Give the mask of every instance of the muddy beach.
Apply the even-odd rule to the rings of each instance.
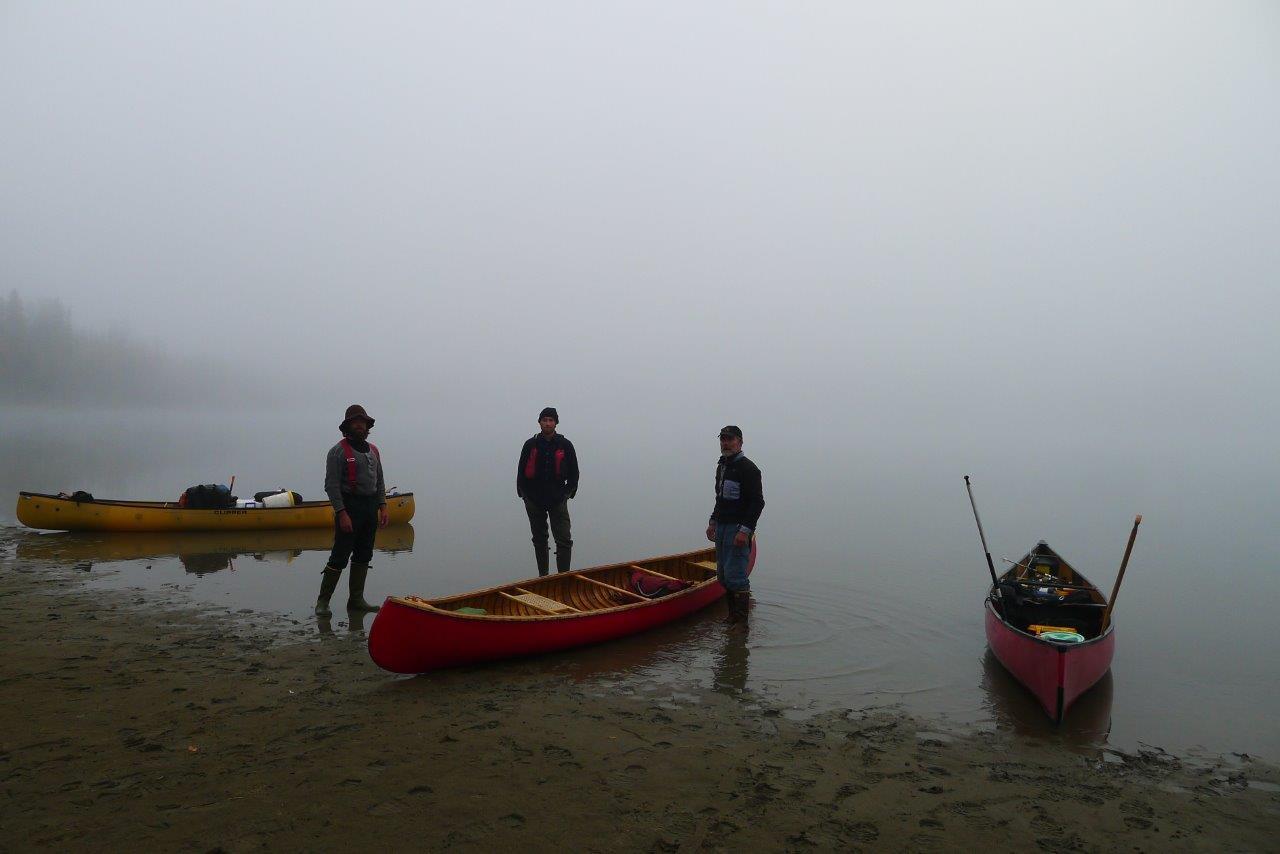
[[[1247,756],[1171,755],[1155,747],[1130,753],[1109,749],[1076,751],[1011,732],[956,732],[898,712],[854,709],[797,720],[725,684],[698,697],[617,693],[588,680],[535,676],[516,663],[400,680],[371,664],[358,631],[316,637],[315,625],[265,626],[251,615],[215,613],[141,594],[88,592],[72,567],[7,559],[0,572],[0,613],[6,637],[0,680],[3,850],[369,850],[390,845],[424,849],[646,851],[733,850],[1025,850],[1272,851],[1280,831],[1280,770]]]

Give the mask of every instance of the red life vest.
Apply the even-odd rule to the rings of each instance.
[[[531,449],[529,457],[525,465],[524,472],[525,479],[533,479],[536,475],[536,469],[538,450],[536,446]],[[555,475],[558,481],[561,477],[562,464],[565,456],[565,452],[562,448],[557,448],[554,453],[554,463]]]
[[[340,443],[345,453],[346,471],[345,483],[347,487],[346,491],[354,493],[357,484],[356,451],[345,436]],[[380,453],[373,443],[367,443],[376,459],[380,464]]]

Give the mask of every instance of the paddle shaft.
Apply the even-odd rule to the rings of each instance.
[[[976,506],[973,494],[969,476],[965,474],[964,478],[976,521],[989,570],[991,577],[993,588],[998,584],[997,579],[992,558],[987,545],[984,532]]]
[[[1139,513],[1135,519],[1110,599],[1104,612],[1101,627],[1104,632],[1109,625],[1111,615],[1125,572],[1142,518]]]

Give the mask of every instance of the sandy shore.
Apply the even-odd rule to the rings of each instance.
[[[1175,757],[1154,749],[1131,755],[1105,749],[1083,755],[1007,733],[940,733],[906,715],[856,710],[795,723],[756,701],[713,692],[688,704],[622,696],[511,664],[402,680],[377,670],[357,636],[281,642],[281,633],[135,595],[87,592],[73,568],[16,564],[0,560],[0,612],[5,638],[0,673],[0,776],[3,780],[0,850],[369,850],[386,847],[610,851],[769,850],[1216,851],[1274,851],[1280,838],[1280,770],[1247,757]]]

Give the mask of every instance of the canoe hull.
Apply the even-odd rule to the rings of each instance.
[[[1115,649],[1114,627],[1109,627],[1100,637],[1076,644],[1063,644],[1042,640],[1019,630],[1002,620],[989,600],[986,604],[985,627],[988,644],[999,662],[1033,694],[1054,724],[1060,723],[1073,703],[1100,680],[1110,667]]]
[[[726,592],[714,576],[714,549],[703,550],[640,562],[638,568],[673,573],[686,562],[701,561],[706,574],[685,589],[651,601],[640,601],[596,611],[546,616],[474,615],[447,610],[465,600],[503,590],[530,588],[547,583],[571,585],[575,576],[613,579],[620,585],[622,575],[607,575],[638,567],[632,563],[590,568],[452,597],[429,601],[411,597],[388,597],[370,627],[368,645],[371,658],[383,669],[400,674],[418,674],[438,669],[552,652],[607,641],[647,630],[697,612],[723,597]],[[749,569],[754,567],[756,552],[754,541]]]
[[[606,641],[647,630],[695,612],[722,598],[725,589],[714,580],[700,590],[675,595],[632,609],[545,621],[496,621],[419,609],[393,597],[386,600],[369,631],[369,652],[374,662],[387,671],[404,674],[418,674],[442,668],[552,652]]]
[[[70,531],[136,532],[213,531],[241,531],[332,528],[335,514],[327,501],[304,502],[294,507],[200,510],[177,507],[175,503],[96,500],[80,502],[45,494],[20,492],[15,515],[21,523],[31,528]],[[404,524],[411,520],[415,510],[413,493],[388,497],[389,525]]]

